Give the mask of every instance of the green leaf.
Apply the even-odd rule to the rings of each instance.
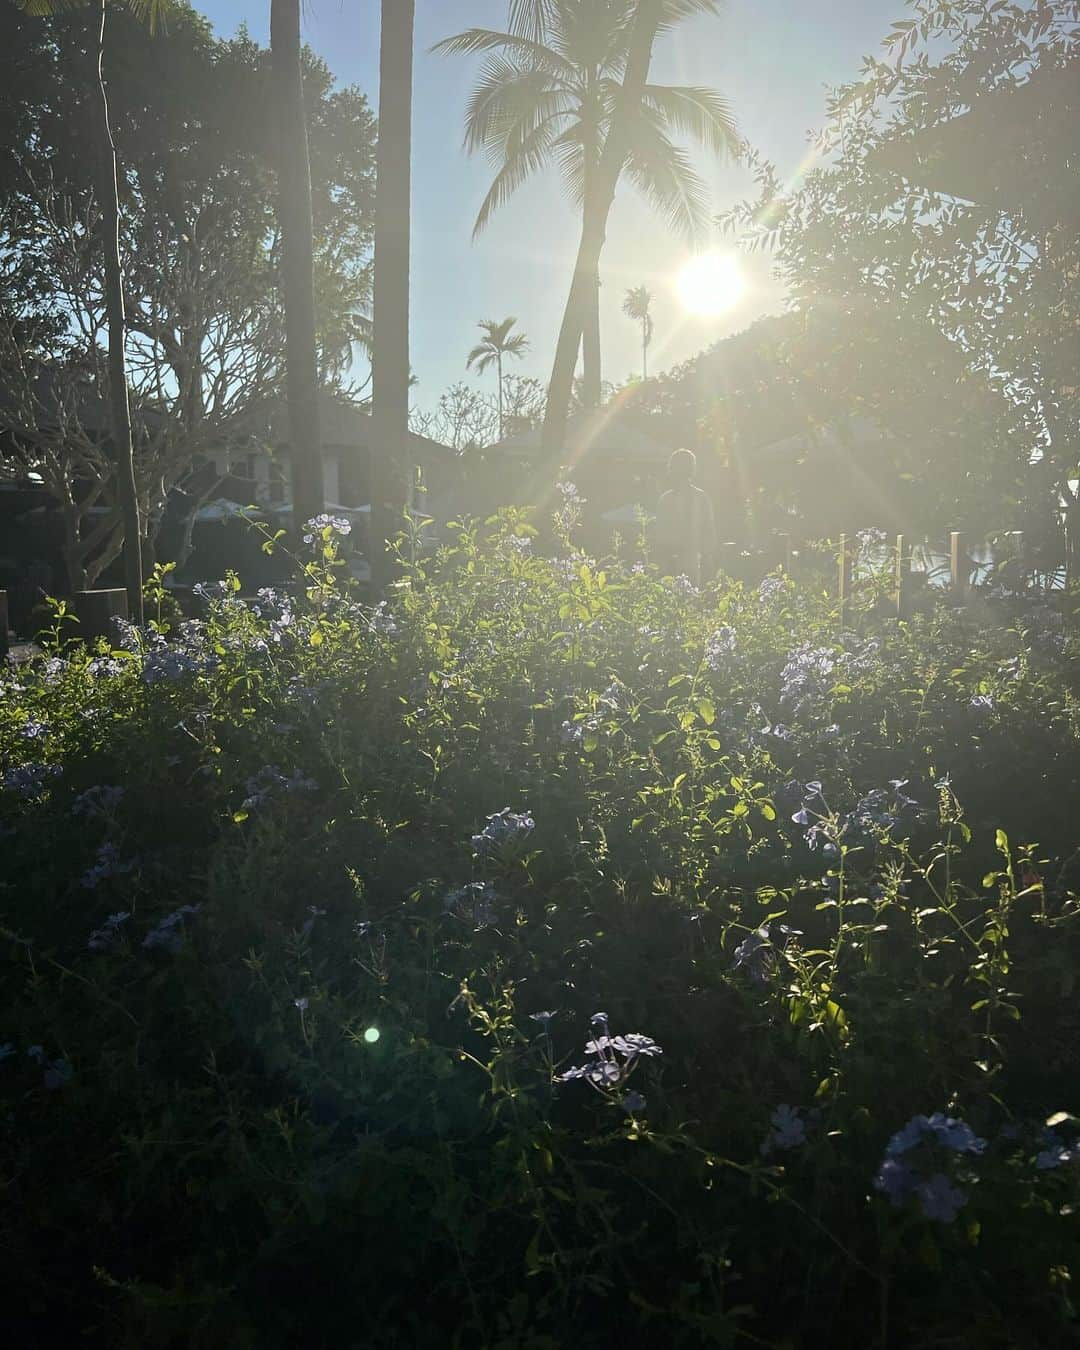
[[[996,848],[1003,854],[1007,856],[1009,849],[1009,843],[1007,835],[1004,830],[998,828],[996,831],[995,840]]]
[[[776,817],[776,810],[768,803],[759,803],[758,806],[759,811],[763,818],[768,821],[775,821]]]
[[[701,698],[697,704],[697,710],[705,724],[711,726],[715,721],[716,714],[714,702],[707,698]]]

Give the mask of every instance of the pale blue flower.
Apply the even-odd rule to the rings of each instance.
[[[496,893],[494,888],[490,883],[475,881],[449,892],[444,899],[444,912],[471,924],[477,930],[490,926],[497,920]]]
[[[182,906],[161,920],[157,926],[146,935],[142,944],[143,948],[149,950],[162,950],[175,954],[181,950],[183,942],[183,929],[186,920],[196,915],[202,908],[201,904]]]
[[[535,829],[535,822],[529,812],[515,813],[508,806],[503,809],[489,816],[484,830],[473,836],[471,841],[475,853],[481,856],[506,855],[517,851]]]
[[[932,1175],[926,1180],[918,1183],[913,1190],[927,1219],[945,1223],[950,1223],[955,1220],[960,1209],[966,1202],[966,1194],[952,1183],[947,1176],[940,1172]]]
[[[87,944],[88,950],[95,951],[107,950],[114,946],[120,934],[120,929],[131,917],[130,912],[118,912],[108,916],[100,928],[96,929],[91,933]]]
[[[28,799],[33,799],[42,795],[50,781],[62,775],[64,769],[59,764],[26,764],[9,769],[0,781],[0,786],[18,796]]]
[[[114,814],[125,793],[125,788],[117,785],[95,785],[80,793],[74,800],[71,807],[71,814],[91,819],[108,817]]]
[[[81,878],[83,888],[94,889],[103,881],[119,875],[131,872],[135,865],[134,860],[122,860],[115,844],[107,841],[98,847],[96,855],[97,862],[84,872]]]
[[[305,522],[306,532],[303,537],[305,543],[310,544],[314,543],[316,534],[321,535],[324,530],[328,529],[333,533],[348,536],[351,532],[351,523],[346,517],[322,513]]]
[[[806,1126],[798,1109],[787,1104],[780,1104],[772,1113],[770,1117],[771,1130],[766,1142],[766,1152],[773,1148],[788,1150],[802,1146],[806,1141]]]

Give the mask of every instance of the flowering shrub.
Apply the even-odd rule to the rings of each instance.
[[[294,586],[245,598],[235,576],[200,588],[197,619],[157,619],[91,651],[70,641],[0,677],[0,904],[6,1024],[0,1030],[0,1221],[14,1342],[165,1346],[574,1347],[1068,1345],[1078,1334],[1068,1283],[1077,1252],[1080,911],[1078,650],[1067,598],[1042,613],[1010,600],[990,614],[941,609],[897,625],[847,607],[844,629],[819,592],[777,574],[756,588],[664,581],[650,566],[586,558],[571,542],[580,500],[568,484],[558,494],[559,558],[545,559],[521,515],[458,529],[453,547],[403,573],[384,605],[365,605],[343,580],[337,544],[348,522],[315,519]]]

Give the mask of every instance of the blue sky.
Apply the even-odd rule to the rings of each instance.
[[[552,171],[532,181],[498,215],[475,244],[471,228],[492,173],[485,159],[466,156],[461,148],[464,105],[479,64],[474,59],[430,55],[432,43],[467,26],[505,27],[506,0],[417,0],[414,110],[411,340],[417,404],[430,407],[448,384],[466,377],[465,356],[477,337],[477,320],[515,315],[533,344],[519,370],[546,380],[578,239],[578,222]],[[822,123],[826,88],[855,77],[865,54],[877,52],[891,22],[904,16],[904,0],[729,0],[720,18],[698,18],[658,41],[652,75],[659,82],[711,85],[728,98],[744,135],[787,176],[796,173],[807,152],[807,133]],[[620,381],[641,368],[636,327],[620,313],[625,289],[645,282],[654,293],[654,336],[649,369],[660,370],[783,305],[783,295],[769,274],[768,259],[750,258],[743,265],[748,284],[741,303],[720,318],[688,319],[672,290],[675,277],[691,253],[684,242],[667,231],[629,187],[619,191],[601,269],[604,377]],[[377,107],[379,0],[305,0],[304,37],[342,82],[359,84]],[[243,21],[259,41],[268,41],[269,0],[204,0],[202,7],[221,36],[230,36]],[[751,192],[752,184],[746,171],[698,155],[696,161],[718,211]]]

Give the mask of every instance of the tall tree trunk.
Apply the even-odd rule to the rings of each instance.
[[[402,511],[408,444],[410,207],[411,133],[414,0],[381,0],[379,130],[377,146],[373,310],[373,395],[371,453],[373,550],[372,573],[374,590],[381,594],[389,580],[391,560],[388,547]]]
[[[319,413],[313,270],[313,233],[310,171],[302,75],[300,35],[300,0],[271,0],[270,28],[272,61],[278,116],[278,157],[279,183],[277,212],[282,234],[282,287],[286,334],[286,378],[294,528],[298,534],[304,523],[324,509],[324,486]]]
[[[543,432],[543,449],[552,458],[562,452],[578,348],[590,314],[588,308],[605,238],[607,222],[626,155],[626,137],[630,110],[642,100],[661,12],[660,0],[638,0],[625,70],[608,134],[604,144],[593,190],[585,194],[582,234],[568,299],[560,329],[546,405]]]
[[[602,366],[600,336],[600,285],[598,271],[594,271],[590,278],[586,298],[582,342],[582,400],[585,408],[594,408],[600,405],[602,388]]]
[[[647,367],[647,349],[649,341],[648,324],[648,316],[644,315],[642,321],[642,354],[643,360],[642,364],[643,368],[642,377],[643,382],[648,380]]]
[[[498,416],[499,436],[500,442],[504,437],[504,406],[502,352],[500,350],[497,355],[498,399]]]
[[[107,91],[104,76],[104,45],[107,9],[106,0],[102,0],[98,44],[97,74],[101,100],[102,158],[102,216],[105,299],[108,331],[108,363],[111,428],[117,467],[117,490],[121,507],[124,535],[123,549],[125,582],[130,620],[141,624],[143,620],[140,517],[133,459],[133,444],[125,352],[126,326],[119,235],[120,220],[117,157],[111,126]]]

